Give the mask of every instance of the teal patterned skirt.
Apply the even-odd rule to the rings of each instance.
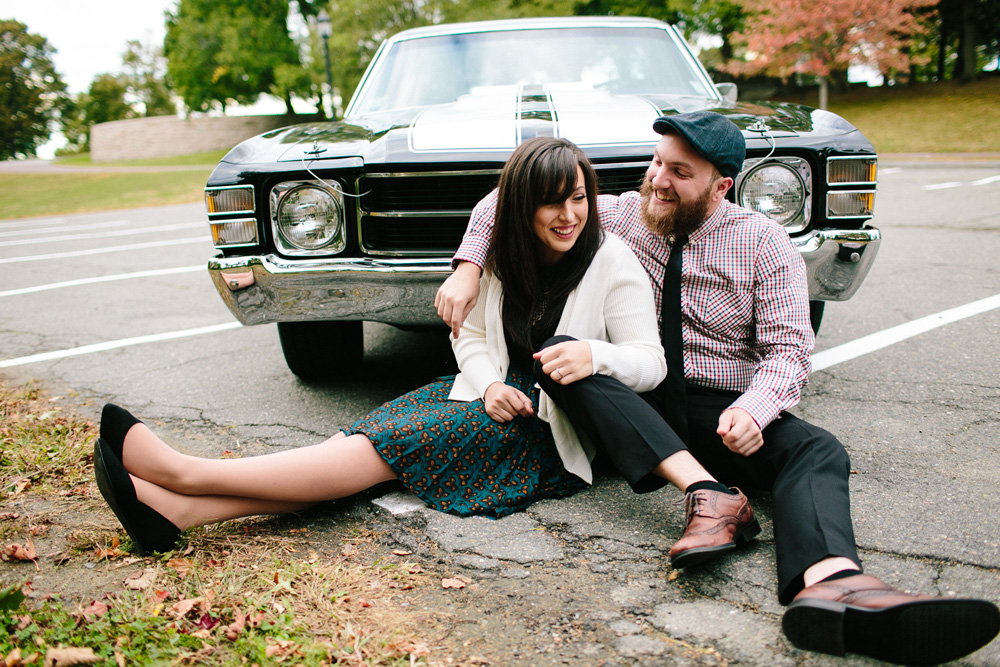
[[[566,497],[588,486],[583,480],[566,471],[559,456],[548,424],[536,417],[525,418],[518,416],[509,422],[496,422],[487,415],[483,401],[461,402],[448,400],[455,376],[447,376],[390,401],[344,430],[349,435],[361,433],[367,436],[406,488],[434,509],[464,516],[477,515],[499,518],[520,510],[540,499]],[[511,370],[505,383],[519,389],[530,397],[537,412],[539,392],[530,373]]]

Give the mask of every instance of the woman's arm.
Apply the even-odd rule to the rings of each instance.
[[[484,275],[477,285],[477,292],[482,292],[482,298],[470,312],[458,335],[453,337],[453,351],[463,378],[483,400],[487,414],[497,422],[509,421],[518,415],[526,417],[533,415],[534,411],[529,397],[516,388],[506,385],[497,367],[495,358],[499,351],[498,341],[491,341],[493,324],[487,322],[486,310],[491,290],[500,290],[499,283]]]
[[[607,340],[589,340],[594,372],[612,376],[637,392],[649,391],[661,383],[666,376],[667,370],[657,322],[654,298],[648,275],[634,254],[622,243],[618,243],[619,250],[614,257],[605,276],[608,286],[604,295],[603,314]]]

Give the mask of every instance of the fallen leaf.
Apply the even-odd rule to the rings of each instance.
[[[466,586],[466,582],[461,579],[457,578],[446,578],[441,581],[442,588],[447,589],[461,589]]]
[[[220,624],[220,622],[217,618],[213,618],[211,614],[207,613],[203,613],[202,617],[198,620],[199,621],[195,624],[207,630],[209,630]]]
[[[51,648],[47,650],[44,662],[45,667],[65,667],[73,665],[88,664],[93,664],[101,661],[100,657],[95,654],[92,649],[84,647],[71,647],[67,648]]]
[[[358,598],[358,605],[363,608],[369,608],[373,606],[373,604],[370,600],[363,598]]]
[[[201,597],[196,597],[178,601],[175,603],[168,609],[168,613],[177,618],[181,618],[193,609],[197,605],[205,599]]]
[[[408,567],[407,572],[411,574],[418,574],[424,572],[423,568],[418,564],[413,564]]]
[[[246,624],[246,618],[242,611],[238,608],[234,608],[234,621],[225,627],[225,635],[230,641],[234,641],[244,629]]]
[[[407,550],[401,549],[397,549],[392,551],[393,554],[398,556],[402,556],[411,555],[412,553],[413,552]]]
[[[89,620],[92,616],[95,620],[100,618],[109,611],[109,606],[102,602],[94,601],[86,608],[82,610],[81,615]]]
[[[178,576],[182,579],[186,577],[189,571],[194,565],[190,559],[182,558],[169,559],[166,565],[175,570]]]
[[[668,576],[668,581],[673,581],[679,578],[680,572],[677,570],[672,570]]]
[[[148,568],[140,572],[134,572],[124,579],[124,587],[131,590],[146,590],[152,585],[156,577],[156,570]]]
[[[7,551],[11,558],[22,561],[31,560],[33,561],[37,556],[36,550],[32,540],[29,539],[24,545],[12,544],[7,547]]]

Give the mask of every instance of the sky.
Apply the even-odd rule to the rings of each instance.
[[[28,32],[45,37],[55,52],[53,59],[57,70],[73,94],[87,91],[93,79],[100,73],[120,73],[127,40],[131,40],[162,45],[165,32],[165,11],[175,9],[178,0],[99,0],[95,2],[84,0],[0,0],[0,18],[17,20],[27,25]]]

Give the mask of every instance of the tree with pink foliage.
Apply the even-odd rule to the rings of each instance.
[[[826,108],[830,78],[833,73],[845,72],[850,65],[868,65],[883,73],[908,70],[911,60],[908,47],[912,36],[925,30],[915,15],[914,10],[935,4],[937,0],[838,0],[831,2],[817,2],[813,0],[735,0],[747,14],[745,29],[733,37],[735,43],[743,46],[744,58],[730,61],[723,67],[733,74],[748,74],[765,73],[783,78],[799,73],[817,76],[820,83],[820,108]]]

